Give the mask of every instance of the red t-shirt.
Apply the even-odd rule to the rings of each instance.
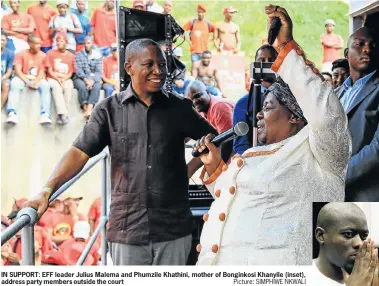
[[[18,12],[18,14],[12,13],[3,17],[1,23],[2,29],[6,30],[10,30],[12,28],[31,28],[35,29],[35,24],[34,20],[32,16],[22,12]],[[27,41],[27,35],[22,33],[18,33],[14,36],[21,39],[25,41]]]
[[[91,19],[91,26],[93,27],[94,35],[94,42],[96,46],[103,47],[109,47],[116,42],[116,17],[114,11],[108,12],[104,8],[100,7],[96,8]]]
[[[48,221],[50,216],[57,211],[53,210],[55,209],[49,208],[48,208],[44,214],[43,214],[41,218],[38,222],[37,225],[43,227],[47,226],[46,225],[47,220]]]
[[[27,8],[27,14],[31,15],[33,18],[35,22],[36,26],[36,34],[41,40],[41,47],[48,47],[52,46],[52,40],[50,36],[49,29],[49,24],[50,20],[53,16],[57,15],[57,10],[48,5],[43,6],[43,7],[39,4],[33,4]]]
[[[65,215],[67,214],[59,213],[56,212],[51,214],[50,218],[46,221],[46,223],[45,227],[48,228],[52,228],[53,230],[53,236],[59,236],[63,237],[72,236],[73,232],[73,228],[76,221],[74,221],[73,217],[71,214]],[[79,213],[78,216],[79,216],[79,220],[86,220],[85,216]]]
[[[118,67],[118,63],[117,59],[114,59],[113,56],[109,56],[104,58],[103,59],[103,73],[104,77],[111,80],[118,81],[119,79],[119,75],[118,77],[119,72]]]
[[[30,76],[31,78],[36,77],[41,69],[45,69],[44,60],[46,56],[46,54],[41,51],[35,54],[31,53],[29,49],[27,50],[26,50],[16,54],[15,57],[14,62],[14,66],[19,65],[21,65],[23,73]]]
[[[211,96],[210,105],[207,113],[202,113],[202,115],[217,131],[220,134],[228,130],[233,127],[232,119],[233,115],[234,103],[223,99],[216,98]]]
[[[76,263],[80,256],[78,258],[77,255],[78,253],[82,253],[88,243],[88,240],[83,242],[84,241],[76,241],[74,237],[63,242],[59,247],[59,248],[63,254],[64,253],[65,258],[69,265],[71,264],[72,265],[76,264]],[[100,256],[98,253],[99,249],[96,245],[97,244],[94,244],[90,251],[89,255],[86,259],[84,265],[97,265],[97,262]],[[73,251],[73,249],[76,250],[80,250],[78,251]],[[89,257],[90,256],[94,257],[93,258],[93,259]]]
[[[53,249],[53,245],[46,231],[46,230],[41,227],[37,226],[35,226],[34,231],[35,240],[37,240],[40,246],[40,248],[42,252],[42,254]],[[16,237],[11,243],[13,253],[14,251],[22,260],[22,255],[21,238],[16,236]]]
[[[336,60],[341,58],[340,51],[341,49],[331,48],[324,45],[323,46],[323,63],[326,62],[332,62]],[[344,42],[341,36],[336,34],[322,34],[321,37],[321,42],[326,44],[330,46],[333,45],[338,44],[343,47],[344,43]]]
[[[74,54],[66,50],[65,53],[61,53],[58,49],[53,49],[55,50],[49,50],[46,57],[45,62],[46,69],[51,68],[52,68],[54,72],[58,74],[58,75],[65,76],[69,73],[71,73],[75,72],[75,65],[74,67],[75,58]],[[51,78],[51,76],[47,69],[47,78]]]
[[[99,197],[94,201],[90,207],[88,214],[88,219],[90,220],[94,220],[95,222],[95,230],[98,224],[99,224],[99,220],[101,215],[101,198]]]
[[[206,50],[208,50],[209,38],[209,33],[213,33],[215,30],[215,28],[213,24],[204,19],[200,22],[197,18],[194,22],[193,27],[192,26],[193,20],[189,20],[182,28],[186,31],[191,31],[191,47],[190,49],[191,53],[202,53]]]

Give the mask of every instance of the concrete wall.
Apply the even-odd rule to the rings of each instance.
[[[18,111],[19,123],[15,125],[6,123],[7,114],[4,109],[2,112],[1,121],[2,126],[1,139],[1,210],[2,215],[8,214],[13,203],[13,198],[30,197],[39,192],[43,186],[64,153],[70,147],[86,122],[80,109],[76,90],[73,90],[73,95],[69,107],[69,124],[62,126],[56,124],[56,112],[53,100],[51,106],[51,118],[53,121],[53,125],[40,125],[38,122],[40,113],[39,104],[39,93],[26,88],[20,98],[20,106]],[[84,197],[80,207],[80,211],[86,214],[92,201],[100,195],[101,185],[101,165],[98,164],[71,187],[70,191]],[[100,96],[103,98],[103,91]]]
[[[30,197],[38,193],[49,177],[57,163],[81,131],[85,121],[83,114],[79,106],[76,89],[73,94],[69,107],[69,112],[70,122],[66,125],[62,126],[56,124],[56,115],[54,103],[52,102],[51,112],[52,125],[41,125],[38,123],[39,117],[39,96],[38,92],[25,89],[20,99],[20,105],[18,113],[19,119],[19,123],[16,125],[6,123],[7,114],[4,109],[2,112],[1,121],[2,126],[1,141],[1,214],[5,215],[9,213],[14,201],[13,198]],[[87,215],[90,204],[101,194],[101,164],[99,163],[90,171],[79,180],[70,188],[70,192],[85,197],[80,205],[80,211]],[[190,181],[190,184],[202,184],[199,179],[200,169]],[[186,158],[188,162],[191,158],[191,149],[186,149]],[[103,90],[100,97],[103,98]]]

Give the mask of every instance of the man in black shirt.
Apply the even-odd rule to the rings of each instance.
[[[184,98],[180,98],[161,89],[166,79],[167,65],[165,56],[156,42],[148,39],[140,39],[129,44],[126,49],[125,71],[131,76],[131,83],[126,90],[97,104],[86,125],[51,176],[42,192],[35,198],[24,205],[37,209],[39,218],[47,208],[48,199],[51,194],[80,171],[89,158],[102,151],[104,147],[109,146],[111,154],[111,172],[112,192],[107,239],[110,243],[110,252],[115,265],[185,265],[191,245],[191,215],[188,197],[188,174],[193,173],[186,168],[184,139],[188,137],[196,140],[207,134],[216,132],[192,107],[192,102]]]

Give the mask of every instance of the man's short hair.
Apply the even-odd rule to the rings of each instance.
[[[29,34],[27,37],[27,42],[34,42],[36,38],[37,40],[38,38],[36,34]]]
[[[349,70],[349,63],[347,59],[339,59],[335,60],[332,64],[332,69],[331,69],[332,71],[337,68],[343,68],[347,70],[348,72]]]
[[[207,50],[205,50],[202,54],[202,56],[206,54],[208,54],[212,55],[211,51]]]
[[[160,49],[161,49],[158,43],[150,39],[144,38],[143,39],[139,39],[135,40],[129,44],[127,46],[125,50],[125,62],[129,62],[130,58],[134,56],[140,52],[141,50],[146,48],[147,47],[152,45],[157,47]]]
[[[278,54],[276,50],[272,46],[268,44],[265,44],[263,45],[257,49],[254,59],[255,61],[260,50],[264,50],[266,49],[270,51],[273,55],[276,60]]]

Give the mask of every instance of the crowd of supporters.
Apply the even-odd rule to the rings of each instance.
[[[72,196],[66,191],[65,193],[52,202],[50,206],[35,226],[34,231],[35,245],[35,265],[75,265],[86,246],[90,237],[98,226],[101,214],[101,201],[98,197],[91,205],[87,215],[82,214],[78,210],[79,205],[83,197]],[[1,247],[1,265],[21,265],[22,261],[21,242],[21,238],[20,233],[18,233]],[[21,209],[22,205],[27,199],[21,198],[14,201],[10,214],[6,217],[2,215],[1,220],[2,231],[15,221],[17,213]],[[84,265],[98,265],[100,257],[101,236],[99,235],[93,247],[84,262]]]
[[[41,103],[39,123],[44,124],[51,124],[51,101],[53,101],[58,115],[57,124],[67,124],[69,120],[68,104],[74,87],[78,90],[79,103],[84,112],[84,117],[88,119],[94,106],[99,100],[101,87],[105,90],[105,98],[118,91],[118,73],[116,35],[116,22],[114,4],[114,0],[107,0],[94,10],[90,18],[88,15],[88,1],[84,0],[71,1],[71,6],[68,0],[58,0],[55,7],[50,6],[46,0],[42,0],[27,7],[26,11],[20,11],[20,0],[10,0],[9,7],[1,0],[2,12],[1,28],[2,32],[1,46],[2,76],[2,109],[6,104],[6,110],[8,114],[7,123],[18,124],[18,108],[22,93],[25,88],[38,91]]]

